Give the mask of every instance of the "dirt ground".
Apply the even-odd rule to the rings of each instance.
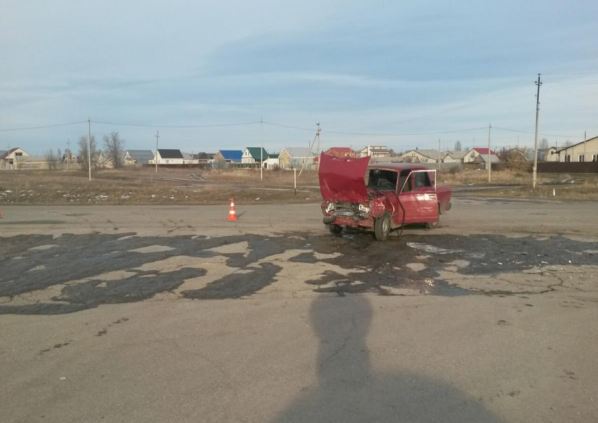
[[[439,227],[431,230],[415,227],[394,233],[387,242],[375,242],[369,234],[351,231],[336,237],[323,230],[318,202],[301,204],[261,204],[239,201],[239,222],[226,222],[227,205],[209,206],[4,206],[0,225],[0,388],[3,422],[190,421],[263,421],[558,422],[589,422],[598,416],[595,353],[598,343],[598,293],[598,204],[589,202],[481,198],[458,194],[452,210],[443,216]]]
[[[282,171],[264,171],[262,180],[258,169],[220,170],[184,169],[159,169],[158,173],[149,168],[128,168],[121,170],[103,170],[94,173],[91,183],[86,174],[79,171],[66,172],[60,171],[25,171],[0,173],[0,204],[71,204],[75,205],[98,204],[213,204],[226,202],[233,196],[240,201],[261,203],[275,201],[296,202],[315,201],[320,197],[316,172],[302,172],[298,177],[297,192],[294,188],[293,173]]]
[[[86,174],[79,171],[24,171],[0,173],[0,205],[23,204],[53,205],[136,204],[159,204],[163,205],[186,204],[223,204],[232,197],[246,203],[302,203],[318,201],[320,197],[316,171],[305,171],[298,174],[296,191],[294,187],[293,173],[288,171],[264,171],[262,180],[258,169],[219,170],[187,169],[169,169],[161,168],[157,174],[150,168],[128,168],[120,170],[104,170],[95,172],[91,183]],[[531,190],[531,176],[527,172],[506,170],[493,172],[492,184],[488,184],[486,171],[480,170],[467,170],[455,173],[449,172],[439,172],[439,183],[447,184],[459,192],[465,192],[473,196],[516,198],[539,198],[557,200],[569,199],[578,200],[598,200],[598,175],[540,175],[536,191]]]

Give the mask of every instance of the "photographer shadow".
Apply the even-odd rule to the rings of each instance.
[[[366,340],[372,316],[372,309],[366,297],[361,295],[351,295],[344,297],[333,297],[321,296],[314,301],[311,307],[312,326],[319,340],[317,364],[317,383],[297,399],[273,421],[283,422],[411,422],[415,423],[432,422],[497,422],[501,421],[475,399],[442,381],[416,374],[403,372],[378,374],[372,370]]]

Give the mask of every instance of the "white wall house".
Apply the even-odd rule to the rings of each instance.
[[[479,147],[475,147],[467,151],[463,158],[463,163],[478,163],[487,161],[488,152],[488,148]],[[491,162],[496,163],[500,162],[500,161],[494,151],[490,151]]]
[[[242,160],[240,161],[244,164],[258,164],[267,160],[269,156],[267,152],[264,148],[258,147],[246,147],[243,151]]]
[[[425,149],[413,149],[415,150],[410,150],[400,155],[399,158],[400,160],[405,162],[420,163],[436,163],[441,162],[445,154],[437,150]]]
[[[19,165],[31,156],[21,148],[17,147],[4,151],[0,151],[0,169],[6,169],[10,170],[14,169],[18,169],[21,167]]]
[[[391,151],[388,147],[379,145],[368,145],[359,151],[359,156],[362,157],[383,158],[391,156]]]
[[[450,151],[446,152],[442,160],[443,163],[462,163],[464,157],[466,153],[465,151]]]
[[[176,149],[158,149],[156,154],[158,165],[183,165],[185,160],[183,155],[180,150]],[[152,159],[149,164],[155,164],[156,159]]]
[[[269,169],[274,169],[279,168],[279,154],[269,154],[268,158],[263,162],[263,167]]]
[[[559,162],[598,162],[598,136],[597,136],[569,146],[559,149],[556,153]]]

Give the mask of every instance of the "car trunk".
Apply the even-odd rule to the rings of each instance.
[[[322,153],[320,156],[319,177],[321,195],[325,201],[334,202],[365,203],[368,201],[368,191],[365,184],[365,175],[368,168],[369,161],[369,157],[361,158],[340,158]]]

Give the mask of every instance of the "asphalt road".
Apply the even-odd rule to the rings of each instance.
[[[225,222],[227,206],[127,207],[5,207],[0,224],[0,420],[8,422],[288,421],[525,422],[589,422],[598,417],[598,368],[595,363],[598,334],[598,204],[460,199],[436,229],[410,228],[379,244],[366,234],[352,232],[336,238],[323,230],[318,204],[238,206],[239,222]]]

